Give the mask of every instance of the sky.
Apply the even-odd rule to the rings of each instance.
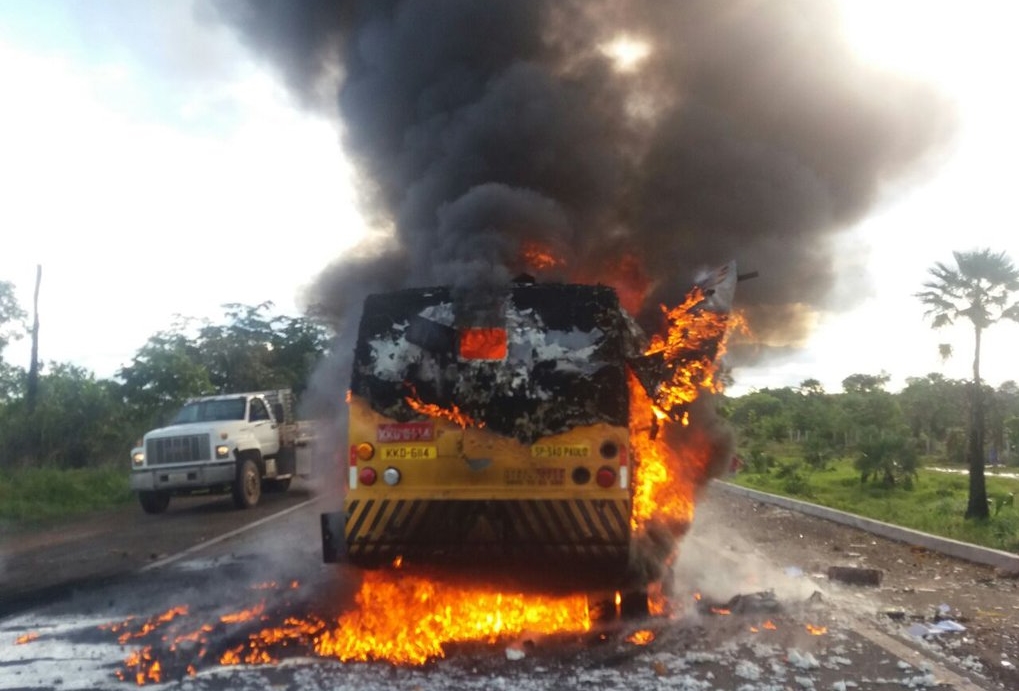
[[[271,300],[281,313],[301,314],[305,290],[326,266],[351,249],[365,228],[354,202],[353,173],[343,157],[339,119],[301,109],[278,79],[224,27],[203,17],[189,2],[76,2],[1,0],[0,5],[0,73],[6,94],[0,116],[0,228],[3,234],[0,279],[14,282],[21,305],[30,311],[37,264],[42,264],[40,356],[45,361],[73,362],[104,378],[113,376],[153,334],[172,325],[176,315],[217,320],[225,303],[257,304]],[[970,376],[973,337],[967,328],[932,331],[915,296],[934,261],[952,262],[952,251],[989,247],[1019,260],[1019,211],[1011,201],[1014,162],[1019,160],[1019,102],[1009,91],[1019,49],[1007,33],[1019,17],[1019,7],[1009,2],[938,0],[847,0],[841,4],[848,36],[863,60],[935,84],[958,106],[959,131],[931,165],[898,182],[866,217],[842,234],[848,280],[864,275],[869,291],[852,311],[819,315],[810,339],[785,358],[751,365],[734,362],[734,394],[765,387],[795,386],[812,377],[834,392],[850,373],[889,374],[889,390],[899,390],[907,378],[937,371],[953,379]],[[1019,325],[994,326],[984,341],[982,373],[992,386],[1019,377],[1013,358]],[[26,338],[4,351],[6,361],[28,367]],[[945,363],[937,355],[939,342],[952,342],[957,355]]]

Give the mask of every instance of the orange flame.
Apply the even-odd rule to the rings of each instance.
[[[332,625],[313,617],[305,620],[287,619],[284,627],[268,628],[251,636],[247,642],[225,653],[219,661],[223,664],[255,664],[273,661],[271,646],[296,639],[310,639],[317,654],[346,661],[384,660],[397,664],[417,665],[445,656],[444,645],[461,642],[495,642],[502,638],[530,634],[573,633],[589,631],[592,623],[584,595],[546,596],[496,592],[480,586],[459,587],[411,575],[367,571],[356,599],[357,609],[341,616]]]
[[[130,677],[140,686],[150,683],[160,683],[162,679],[162,666],[158,659],[153,658],[152,646],[147,646],[132,653],[125,662],[125,670],[118,670],[114,673],[122,682]]]
[[[551,249],[535,241],[526,241],[521,248],[521,256],[526,266],[532,270],[539,271],[565,266],[565,261],[555,256]]]
[[[777,626],[770,620],[766,620],[762,625],[763,628],[769,630],[777,630]]]
[[[456,404],[451,404],[451,408],[444,408],[435,404],[425,403],[418,398],[416,388],[408,384],[411,391],[411,396],[404,397],[406,402],[415,412],[434,418],[440,418],[449,420],[462,428],[473,427],[480,429],[486,425],[483,421],[476,421],[461,411]]]
[[[262,602],[252,608],[233,613],[225,614],[220,617],[220,621],[227,624],[240,623],[250,621],[259,617],[264,612],[265,604],[266,603]]]
[[[650,521],[663,524],[677,534],[693,521],[695,492],[707,481],[714,452],[713,446],[704,431],[690,425],[690,412],[684,408],[704,391],[720,393],[723,384],[716,380],[717,360],[724,352],[729,326],[743,327],[743,317],[700,308],[705,296],[700,287],[694,287],[681,304],[671,309],[665,309],[667,328],[665,333],[654,336],[644,354],[661,357],[669,373],[665,381],[659,384],[652,397],[634,375],[630,377],[630,437],[634,450],[634,494],[631,523],[634,530],[644,530]],[[674,421],[680,424],[670,427]]]
[[[467,360],[505,360],[508,350],[508,336],[505,328],[472,327],[470,328],[462,328],[459,333],[459,353],[461,358]]]
[[[655,640],[655,635],[653,631],[644,629],[636,631],[629,635],[626,640],[631,643],[641,646],[646,646]]]
[[[731,615],[731,611],[727,608],[715,607],[710,608],[711,613],[724,616]]]
[[[639,258],[631,253],[625,252],[595,266],[590,266],[574,274],[573,279],[580,283],[599,283],[609,285],[615,289],[622,307],[631,314],[637,314],[641,309],[652,286],[651,281],[645,272]]]
[[[189,610],[188,605],[180,605],[172,608],[147,620],[137,631],[127,631],[118,636],[118,642],[123,645],[132,639],[144,637],[161,626],[172,621],[177,617],[187,615]],[[101,629],[117,633],[127,628],[136,617],[130,617],[119,623],[101,626]]]
[[[682,455],[668,443],[666,435],[658,429],[660,425],[668,425],[667,421],[653,421],[653,406],[642,385],[631,375],[629,379],[630,397],[630,440],[634,455],[634,492],[631,511],[631,527],[636,531],[642,531],[652,519],[667,525],[687,525],[692,521],[694,512],[694,494],[698,486],[694,472],[684,471],[685,466],[706,466],[710,460],[708,449],[701,450],[694,447],[683,448]]]
[[[662,384],[655,393],[655,404],[668,412],[694,401],[703,389],[716,394],[723,390],[722,382],[716,380],[717,361],[725,352],[727,335],[730,329],[744,330],[745,319],[738,313],[721,313],[698,307],[706,299],[702,288],[694,287],[687,295],[682,303],[670,309],[662,307],[666,320],[665,334],[654,334],[644,355],[660,355],[670,366],[671,374],[670,380]],[[682,363],[681,367],[671,366],[674,363]],[[691,358],[691,353],[698,354]]]
[[[663,585],[660,581],[652,582],[648,587],[648,611],[651,616],[665,616],[670,614],[670,601],[664,592]]]
[[[35,640],[39,638],[39,634],[35,632],[30,632],[18,637],[15,641],[15,645],[23,645]]]
[[[828,630],[826,626],[818,626],[807,623],[805,626],[807,631],[812,635],[816,636],[820,636],[826,634]]]

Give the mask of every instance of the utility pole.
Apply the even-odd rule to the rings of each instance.
[[[31,349],[31,361],[28,375],[26,395],[26,406],[29,413],[34,412],[37,403],[39,374],[38,351],[39,321],[39,311],[38,307],[42,270],[42,264],[38,264],[37,270],[33,304],[33,323],[31,333],[32,344]]]

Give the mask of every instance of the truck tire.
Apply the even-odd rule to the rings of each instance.
[[[236,477],[233,485],[232,492],[234,503],[237,508],[245,509],[255,507],[260,499],[261,491],[261,480],[258,465],[251,457],[241,459],[238,463]]]
[[[166,511],[170,502],[170,494],[166,492],[152,491],[140,491],[138,496],[141,506],[146,513],[153,514],[159,514]]]
[[[276,479],[267,479],[262,481],[262,490],[267,493],[284,493],[289,489],[291,482],[291,477]]]

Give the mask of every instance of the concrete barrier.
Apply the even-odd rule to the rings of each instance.
[[[992,566],[1006,572],[1019,573],[1019,555],[941,537],[803,501],[750,489],[720,480],[713,480],[713,485],[728,492],[755,500],[856,528],[889,539],[920,547],[971,562]]]

